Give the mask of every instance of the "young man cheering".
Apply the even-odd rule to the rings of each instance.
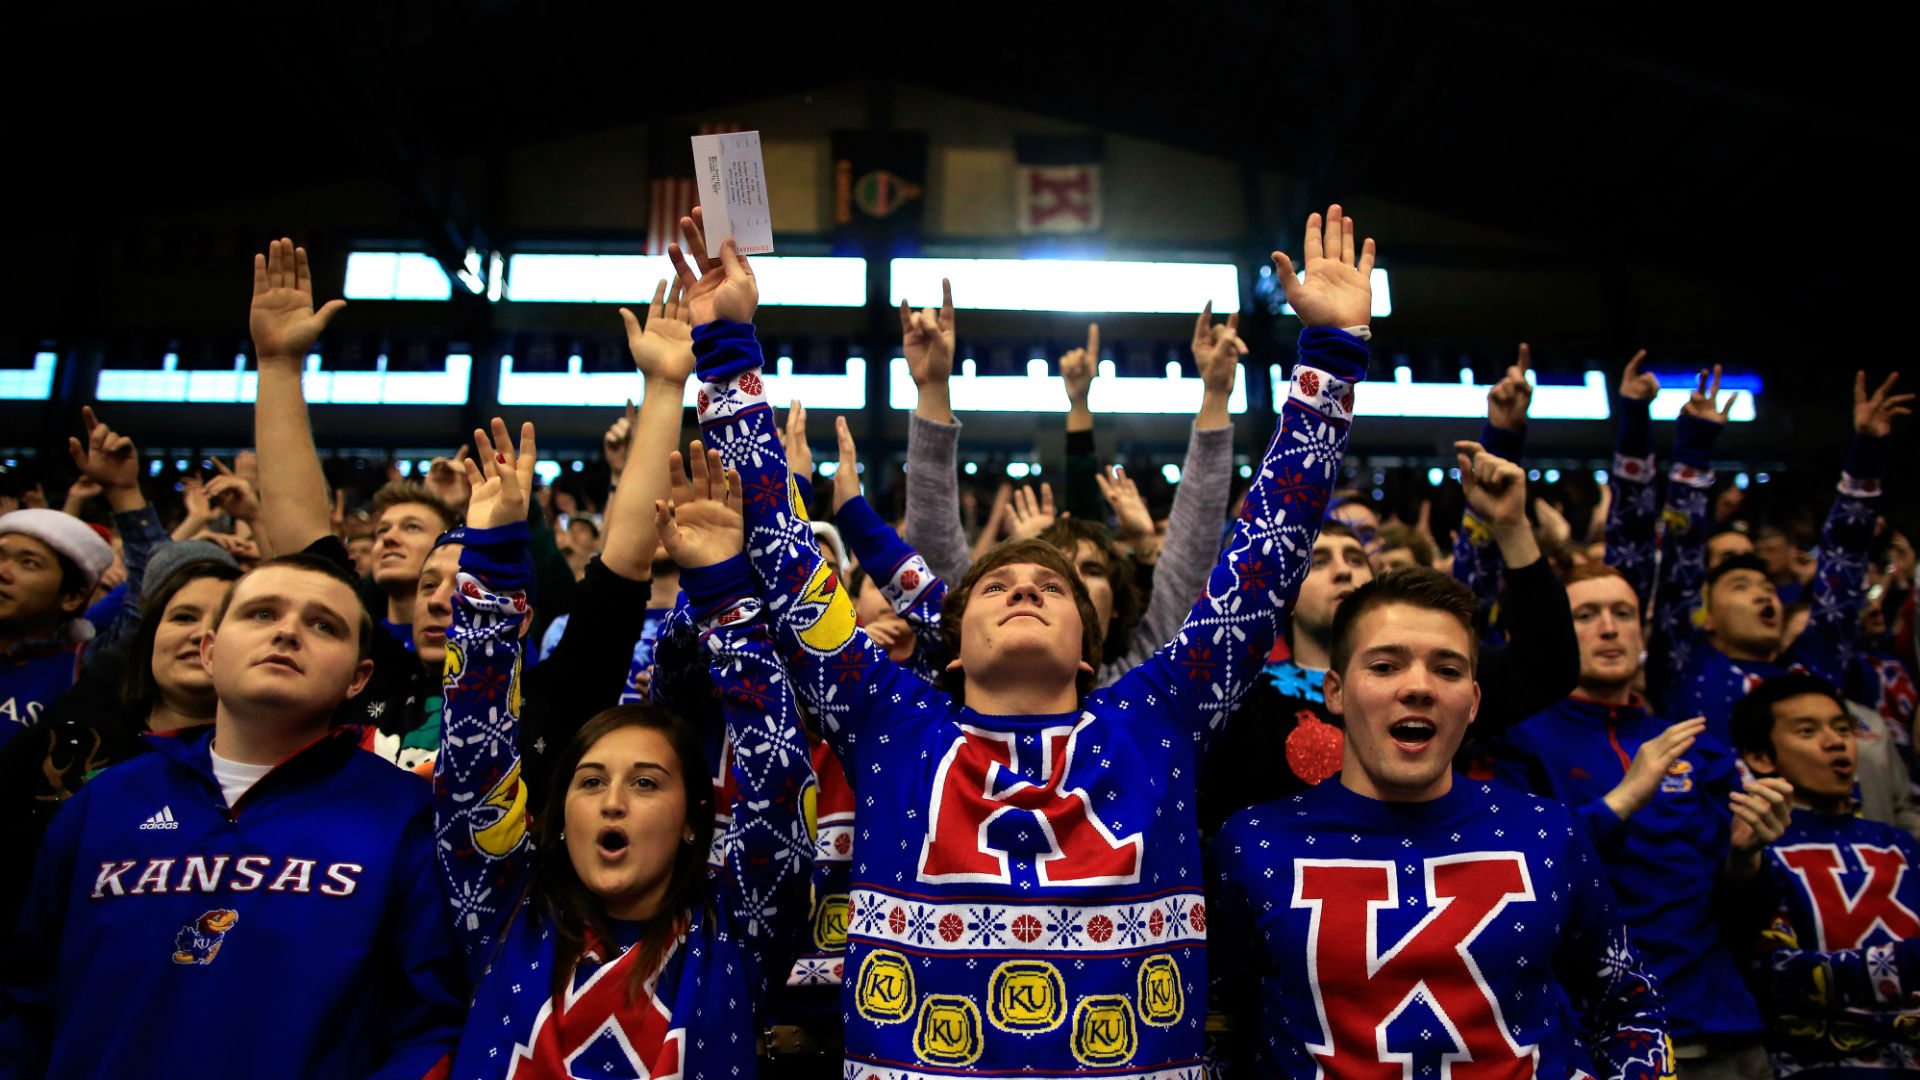
[[[1109,687],[1092,690],[1101,632],[1084,585],[1061,551],[1041,541],[1007,544],[973,566],[949,593],[941,622],[955,652],[941,693],[892,660],[857,627],[851,603],[822,559],[778,441],[751,324],[758,288],[730,241],[711,260],[693,219],[682,221],[700,276],[671,248],[693,306],[703,434],[744,480],[747,545],[797,691],[820,720],[858,798],[846,969],[847,1067],[909,1077],[964,1071],[990,1076],[1196,1069],[1201,1055],[1206,925],[1194,804],[1197,758],[1243,696],[1298,590],[1348,434],[1354,383],[1365,376],[1370,270],[1374,251],[1336,207],[1308,221],[1304,283],[1277,253],[1277,275],[1306,328],[1279,426],[1205,588],[1172,641]]]
[[[356,747],[352,729],[330,727],[334,709],[367,683],[373,626],[346,571],[312,555],[272,559],[234,583],[201,650],[219,699],[211,736],[154,739],[157,750],[102,773],[66,803],[47,832],[6,980],[7,1015],[0,1028],[0,1076],[109,1077],[169,1072],[205,1077],[423,1076],[453,1048],[464,1015],[461,970],[433,860],[429,786]],[[98,993],[111,985],[116,1023],[101,1025]]]
[[[1920,845],[1899,829],[1855,816],[1853,804],[1856,722],[1833,686],[1814,676],[1792,672],[1769,679],[1733,707],[1732,731],[1743,760],[1756,773],[1790,783],[1794,810],[1784,834],[1766,852],[1766,867],[1780,902],[1750,953],[1749,982],[1769,1018],[1773,1067],[1780,1078],[1796,1074],[1857,1077],[1908,1075],[1920,1070],[1920,877]]]
[[[1567,1076],[1591,1062],[1604,1078],[1661,1077],[1669,1071],[1665,1009],[1628,944],[1596,856],[1563,807],[1454,774],[1451,761],[1479,707],[1474,597],[1464,586],[1434,571],[1411,567],[1382,576],[1347,598],[1336,616],[1326,703],[1347,725],[1341,773],[1302,794],[1237,814],[1214,841],[1213,922],[1217,942],[1240,962],[1224,966],[1219,1002],[1232,1004],[1238,1042],[1260,1076],[1382,1077],[1430,1075]],[[1562,992],[1580,1016],[1577,1030],[1565,1023]]]

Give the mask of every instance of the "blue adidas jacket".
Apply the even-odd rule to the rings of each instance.
[[[211,771],[208,737],[153,740],[157,750],[103,772],[68,801],[50,826],[6,974],[0,1022],[0,1077],[192,1076],[198,1078],[419,1078],[432,1071],[455,1046],[465,1011],[461,967],[433,857],[430,786],[355,745],[355,730],[340,728],[273,769],[230,810]]]
[[[1499,745],[1498,779],[1516,787],[1564,803],[1597,850],[1633,945],[1659,983],[1676,1043],[1712,1036],[1760,1033],[1763,1025],[1755,1000],[1742,988],[1739,967],[1723,939],[1715,886],[1730,840],[1729,793],[1739,785],[1730,752],[1706,735],[1674,763],[1650,804],[1624,822],[1602,800],[1622,779],[1639,746],[1662,733],[1670,723],[1635,705],[1611,705],[1572,696],[1510,729]]]

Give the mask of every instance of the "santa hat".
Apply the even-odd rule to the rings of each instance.
[[[114,560],[113,550],[89,524],[69,514],[44,508],[27,508],[0,515],[0,534],[22,534],[38,540],[73,563],[81,571],[86,591],[91,592]]]

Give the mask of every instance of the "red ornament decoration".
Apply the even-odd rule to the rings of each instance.
[[[1312,710],[1301,709],[1296,713],[1297,726],[1288,736],[1285,743],[1287,762],[1297,777],[1311,785],[1316,785],[1340,771],[1345,736],[1340,729],[1324,723]]]
[[[1016,938],[1024,943],[1029,943],[1037,939],[1043,931],[1040,921],[1034,916],[1030,914],[1022,914],[1013,921],[1011,931]]]
[[[888,927],[894,935],[904,934],[907,924],[907,918],[903,909],[898,906],[894,906],[888,916]]]
[[[1114,925],[1110,917],[1103,914],[1096,914],[1087,923],[1087,934],[1094,942],[1103,943],[1110,939],[1114,932]]]
[[[1206,928],[1206,912],[1204,904],[1196,903],[1190,910],[1188,918],[1189,923],[1195,932],[1204,932]]]
[[[1149,916],[1148,927],[1152,937],[1159,937],[1165,932],[1166,921],[1162,911],[1156,907]]]
[[[938,932],[943,939],[949,942],[957,940],[964,932],[964,922],[957,914],[949,913],[941,918],[938,924]]]
[[[739,384],[742,391],[751,396],[760,396],[763,391],[763,386],[759,377],[750,371],[742,376]]]
[[[1319,392],[1319,379],[1317,373],[1310,370],[1300,372],[1299,381],[1302,392],[1309,397],[1317,396]]]

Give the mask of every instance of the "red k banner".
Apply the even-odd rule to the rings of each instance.
[[[1103,225],[1101,174],[1102,141],[1099,136],[1079,137],[1017,136],[1016,227],[1020,233],[1072,234],[1098,231]]]

